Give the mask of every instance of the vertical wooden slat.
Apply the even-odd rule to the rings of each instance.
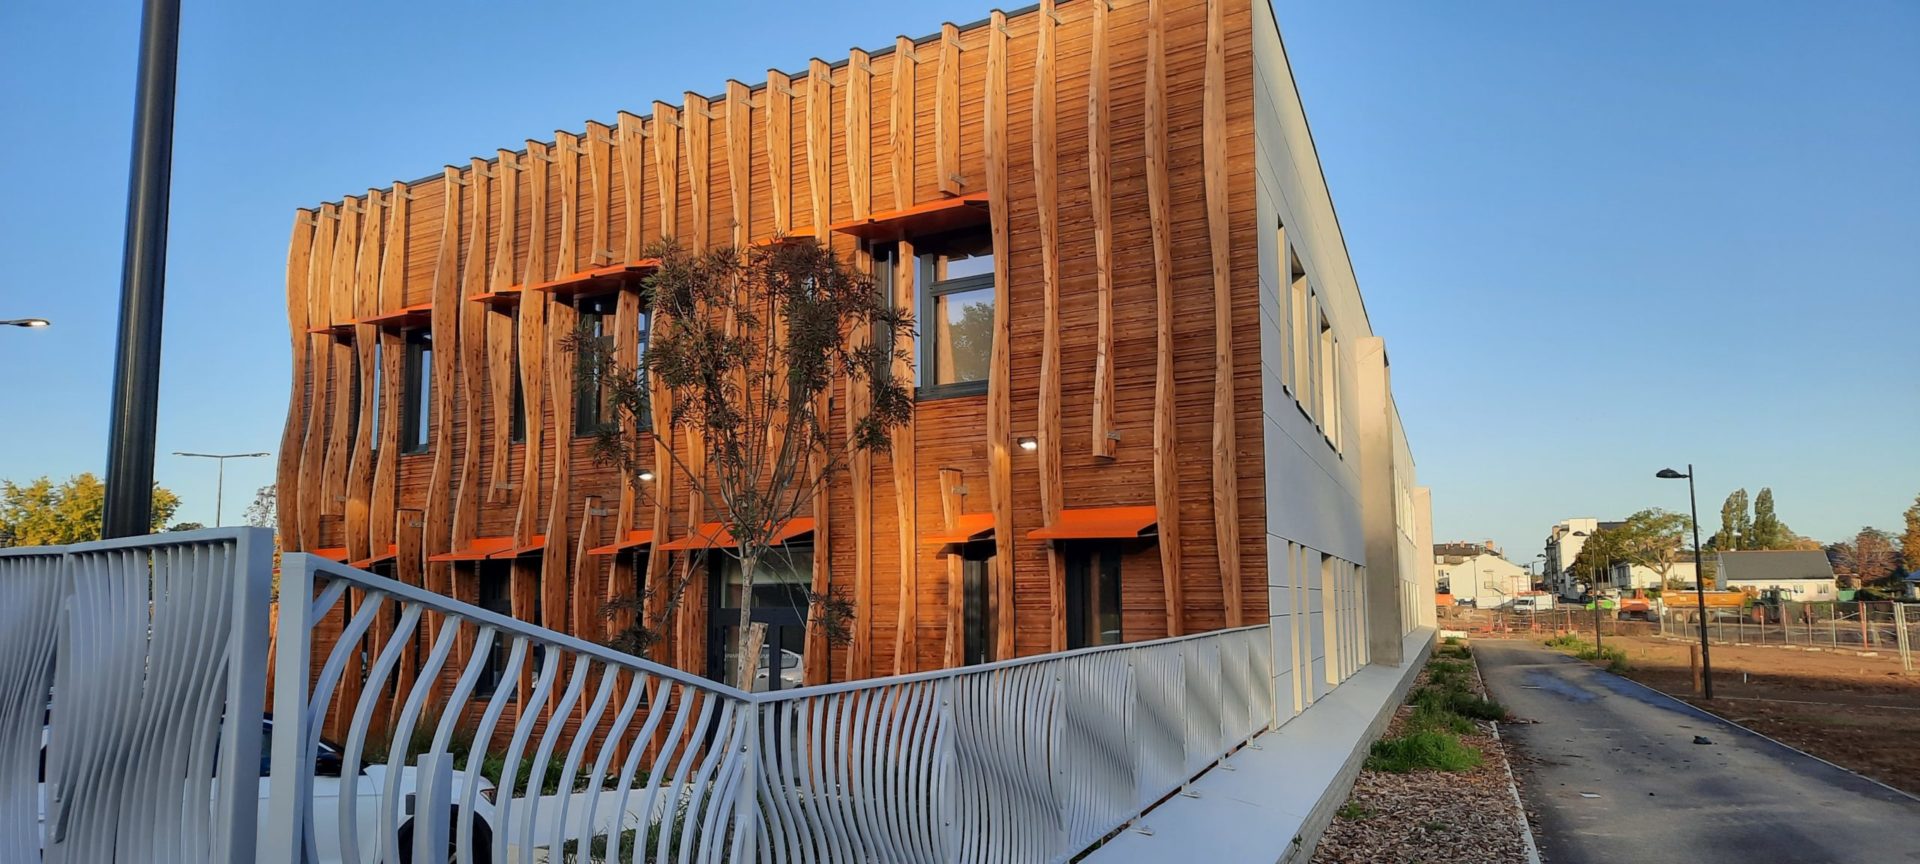
[[[902,36],[896,38],[889,105],[890,178],[893,191],[893,208],[904,209],[914,204],[914,183],[915,101],[917,70],[917,53],[912,39]]]
[[[552,278],[559,279],[581,270],[578,252],[579,197],[581,168],[580,160],[583,150],[578,136],[562,131],[556,131],[554,150],[558,169],[559,193],[560,234]]]
[[[281,548],[289,552],[307,548],[300,535],[301,522],[299,508],[301,446],[306,423],[307,403],[305,393],[310,347],[308,316],[308,282],[316,219],[314,211],[300,208],[296,213],[290,239],[286,269],[286,297],[292,364],[289,403],[276,465],[276,522],[279,527]]]
[[[1216,545],[1228,628],[1245,624],[1240,583],[1240,544],[1235,422],[1233,314],[1226,138],[1228,122],[1226,104],[1224,0],[1206,0],[1207,15],[1203,118],[1203,172],[1213,280],[1213,332],[1215,344],[1213,379],[1212,499]]]
[[[766,148],[769,182],[769,194],[773,232],[777,236],[784,235],[795,227],[792,223],[792,103],[794,96],[789,75],[770,69],[765,90],[766,110]]]
[[[872,505],[872,453],[859,448],[848,456],[848,477],[853,506],[852,519],[855,608],[852,655],[856,657],[857,677],[864,677],[873,670],[872,643],[874,611]],[[872,76],[869,54],[856,48],[850,52],[845,73],[843,123],[850,218],[866,219],[871,214],[872,192],[871,120]],[[868,382],[854,376],[845,376],[844,432],[851,438],[858,421],[867,412]],[[873,336],[865,323],[855,325],[848,339],[854,351],[864,347]],[[853,254],[854,265],[863,271],[871,269],[871,257],[864,245]]]
[[[964,664],[965,611],[964,562],[958,555],[947,556],[947,601],[945,653],[945,666],[950,669]],[[942,467],[938,472],[944,529],[954,531],[964,510],[963,474],[959,468]]]
[[[942,25],[936,85],[935,124],[935,148],[938,191],[947,195],[963,194],[964,184],[959,172],[960,151],[959,91],[961,52],[958,28],[950,22]]]
[[[368,558],[372,547],[369,522],[374,470],[373,429],[377,408],[374,368],[379,356],[378,327],[356,323],[353,329],[353,349],[355,353],[356,411],[358,420],[349,449],[347,500],[343,524],[348,561]],[[370,190],[365,200],[355,275],[354,316],[357,321],[381,312],[379,286],[381,272],[380,247],[384,199],[380,190]]]
[[[331,336],[309,333],[303,335],[308,340],[310,401],[301,451],[298,514],[300,520],[299,533],[302,549],[316,548],[320,543],[319,526],[323,508],[323,482],[328,414],[329,379],[332,362]],[[317,218],[307,283],[307,319],[309,328],[325,326],[331,321],[331,297],[329,285],[333,255],[334,235],[339,223],[337,204],[322,204]]]
[[[548,292],[524,291],[521,296],[517,352],[523,402],[527,418],[523,462],[512,542],[517,546],[527,545],[539,526],[544,432],[546,335],[548,306],[551,296]],[[529,180],[529,244],[522,284],[533,285],[550,277],[545,250],[547,215],[549,204],[549,148],[544,143],[529,140],[524,166]],[[522,567],[516,566],[515,579],[536,579],[533,571],[522,576]]]
[[[417,509],[400,509],[394,527],[396,558],[394,572],[396,580],[408,585],[419,586],[424,585],[424,513]],[[417,646],[420,640],[416,639],[405,643],[400,661],[394,673],[394,694],[389,706],[389,712],[401,711],[414,685],[415,671],[418,667]]]
[[[509,475],[514,411],[513,391],[516,372],[514,366],[515,310],[487,314],[487,358],[491,413],[493,419],[492,456],[485,498],[489,504],[504,501],[515,484]],[[520,162],[517,154],[503,149],[498,151],[493,170],[498,191],[498,228],[488,284],[489,291],[504,291],[515,283],[514,239],[516,234]]]
[[[995,524],[995,579],[996,661],[1014,657],[1014,535],[1010,453],[1010,417],[1011,285],[1008,182],[1006,36],[1005,13],[996,10],[990,15],[983,129],[995,275],[993,333],[986,414],[986,444],[989,493]]]
[[[899,580],[895,662],[896,675],[915,671],[918,664],[918,638],[917,611],[919,595],[918,565],[917,480],[915,467],[916,433],[913,417],[910,413],[905,422],[891,429],[890,454],[898,536]],[[915,255],[910,241],[903,240],[896,246],[893,301],[895,308],[912,309],[915,295]],[[896,354],[891,372],[904,386],[910,399],[914,389],[911,363],[913,334],[909,328],[892,334]]]
[[[690,91],[683,94],[684,110],[681,118],[685,140],[683,157],[687,164],[687,182],[690,194],[692,226],[689,232],[693,250],[704,251],[711,245],[711,207],[710,184],[711,158],[710,146],[712,119],[710,103],[706,98]]]
[[[347,485],[348,450],[353,424],[351,390],[354,356],[351,344],[334,339],[326,343],[331,357],[328,384],[331,412],[323,473],[322,515],[343,515],[345,508]],[[359,218],[363,210],[360,199],[346,198],[341,205],[339,226],[334,238],[334,253],[329,282],[329,323],[338,329],[353,319],[353,292],[356,256],[359,239]]]
[[[749,239],[752,159],[751,117],[752,105],[750,88],[742,82],[730,80],[727,85],[727,101],[725,114],[727,167],[730,202],[730,245],[737,249],[745,248]]]
[[[469,545],[477,534],[482,488],[481,457],[482,396],[488,364],[487,319],[490,315],[485,304],[458,300],[457,331],[461,415],[463,432],[452,526],[452,545],[457,548]],[[489,275],[486,246],[491,172],[487,160],[472,157],[466,177],[468,242],[457,299],[485,292]]]
[[[452,487],[453,460],[454,390],[458,356],[459,309],[463,301],[459,294],[458,250],[462,208],[458,169],[448,165],[442,170],[443,213],[432,286],[431,340],[433,344],[430,422],[431,426],[432,469],[428,488],[424,545],[429,557],[452,549],[452,501],[446,491]],[[428,561],[425,571],[428,589],[449,594],[452,584],[452,565]],[[437,638],[437,625],[428,627],[429,640]]]
[[[642,212],[644,207],[645,135],[643,118],[621,110],[618,115],[618,156],[622,170],[622,193],[625,209],[623,244],[618,254],[618,260],[631,261],[641,258],[644,245],[642,230]]]
[[[572,584],[570,511],[573,500],[570,451],[576,395],[574,383],[574,364],[568,360],[564,342],[575,332],[578,315],[574,306],[547,292],[538,292],[548,295],[545,352],[550,391],[553,476],[548,496],[548,513],[545,530],[546,548],[541,557],[542,624],[552,629],[566,631],[570,621],[570,588]],[[561,177],[566,177],[570,170],[577,170],[577,159],[571,167],[563,156],[561,160]],[[572,186],[563,180],[562,190]]]
[[[830,183],[832,90],[831,69],[825,61],[816,58],[811,61],[806,89],[806,143],[810,214],[816,239],[823,243],[829,241],[832,218]],[[809,455],[809,477],[815,488],[812,498],[812,511],[815,522],[815,547],[819,550],[831,550],[829,490],[821,481],[825,468],[825,454],[817,450]],[[806,630],[804,653],[808,683],[824,682],[827,677],[827,642],[824,632],[810,616]],[[816,594],[825,595],[831,590],[830,554],[815,554],[812,587]],[[830,387],[821,393],[816,411],[820,418],[830,417],[831,391]],[[849,652],[849,663],[857,669],[866,662],[865,652],[857,645]],[[855,617],[859,619],[871,611],[856,608]],[[857,641],[860,628],[856,625],[855,636]]]
[[[1163,0],[1149,0],[1145,133],[1149,212],[1154,257],[1156,349],[1154,415],[1154,493],[1169,637],[1184,634],[1183,624],[1177,444],[1172,322],[1175,314],[1172,279],[1171,219],[1166,108],[1167,90]]]
[[[637,370],[638,356],[638,325],[641,308],[640,293],[635,290],[622,290],[618,296],[615,319],[614,358],[617,369]],[[623,541],[637,523],[639,502],[634,477],[619,473],[614,479],[620,492],[611,535],[617,541]],[[611,572],[604,600],[609,603],[625,599],[624,588],[633,584],[632,573],[636,563],[634,553],[623,553],[611,557]],[[622,425],[621,434],[627,438],[634,454],[639,454],[642,431],[635,419],[617,418]],[[612,636],[633,622],[630,613],[623,612],[606,620],[606,636]],[[662,535],[655,538],[655,544],[665,542],[666,538]]]
[[[601,525],[605,513],[600,496],[589,496],[584,497],[583,513],[578,530],[569,549],[564,539],[551,543],[547,555],[552,556],[572,555],[572,572],[574,576],[571,607],[572,611],[569,633],[591,639],[600,629],[599,622],[603,620],[596,579],[589,577],[605,565],[602,558],[587,554],[601,534]]]
[[[1061,416],[1059,280],[1059,235],[1055,122],[1056,112],[1054,55],[1056,42],[1054,0],[1041,0],[1035,21],[1037,26],[1032,102],[1032,143],[1035,205],[1038,212],[1038,236],[1041,262],[1042,334],[1036,437],[1042,520],[1048,525],[1058,520],[1063,504],[1061,457]],[[1057,544],[1049,544],[1046,551],[1049,603],[1049,635],[1051,651],[1066,650],[1066,603],[1062,552]]]
[[[383,552],[388,544],[396,542],[395,524],[398,499],[398,459],[400,443],[404,369],[404,337],[397,331],[381,328],[378,335],[379,361],[381,366],[379,451],[375,466],[370,511],[372,547]],[[396,182],[388,199],[380,283],[380,305],[382,309],[397,309],[404,305],[406,274],[407,236],[412,193],[407,184]]]
[[[1091,453],[1097,458],[1113,458],[1116,454],[1113,338],[1114,334],[1112,254],[1113,231],[1110,163],[1111,153],[1109,98],[1108,11],[1106,2],[1092,3],[1088,96],[1088,149],[1089,203],[1094,222],[1094,244],[1097,317],[1091,439]]]
[[[679,236],[678,203],[680,129],[681,121],[675,108],[663,102],[655,101],[651,129],[654,152],[655,187],[659,205],[658,209],[660,216],[659,237],[664,238]]]
[[[587,184],[590,190],[591,212],[589,216],[589,265],[612,264],[616,259],[610,245],[611,215],[611,190],[613,132],[606,124],[587,120],[585,139],[589,177]]]

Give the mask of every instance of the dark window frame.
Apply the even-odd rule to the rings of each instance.
[[[1125,643],[1124,616],[1120,600],[1122,591],[1121,564],[1124,553],[1121,543],[1110,541],[1077,541],[1066,544],[1064,569],[1066,609],[1067,650]],[[1109,602],[1114,622],[1113,642],[1095,641],[1097,635],[1088,633],[1088,617],[1099,617],[1099,610],[1087,609],[1091,588],[1110,589],[1091,591],[1092,598]]]
[[[965,229],[915,241],[915,245],[918,302],[917,321],[920,333],[917,345],[919,372],[916,399],[922,401],[965,396],[983,395],[988,391],[990,377],[976,380],[942,383],[936,381],[938,352],[937,329],[933,320],[939,298],[953,294],[995,287],[995,276],[992,272],[938,281],[933,279],[934,265],[918,246],[921,241],[932,247],[955,236],[985,229]]]
[[[401,454],[406,455],[422,454],[430,450],[431,399],[433,346],[430,331],[424,329],[406,330],[405,335]]]

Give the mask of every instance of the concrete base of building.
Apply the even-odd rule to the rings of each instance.
[[[1229,771],[1217,766],[1194,782],[1187,793],[1176,795],[1083,860],[1097,864],[1125,864],[1189,860],[1220,864],[1265,864],[1308,861],[1320,837],[1350,793],[1372,744],[1383,732],[1435,645],[1434,629],[1422,627],[1405,638],[1402,664],[1395,666],[1369,665],[1278,729],[1264,733],[1226,761]]]

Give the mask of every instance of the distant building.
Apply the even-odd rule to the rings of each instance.
[[[1622,591],[1637,589],[1665,587],[1659,573],[1653,568],[1638,564],[1630,565],[1624,562],[1615,562],[1609,570],[1609,581],[1614,589]],[[1682,550],[1679,556],[1685,560],[1676,560],[1666,573],[1666,580],[1691,588],[1696,580],[1695,564],[1691,559],[1691,550]]]
[[[1731,551],[1718,553],[1716,584],[1720,589],[1760,592],[1777,589],[1786,592],[1786,599],[1801,601],[1829,601],[1837,599],[1836,577],[1824,552],[1817,550],[1770,550],[1766,551]]]
[[[1545,590],[1564,597],[1575,597],[1582,593],[1581,588],[1587,581],[1585,574],[1574,574],[1572,568],[1587,539],[1599,531],[1618,527],[1624,523],[1616,521],[1604,522],[1592,517],[1576,517],[1555,524],[1550,531],[1545,550],[1546,562],[1543,578]]]
[[[1532,588],[1532,578],[1526,569],[1506,559],[1490,540],[1482,543],[1462,542],[1435,544],[1433,548],[1436,585],[1439,589],[1451,594],[1455,602],[1489,608],[1507,604],[1515,594]]]

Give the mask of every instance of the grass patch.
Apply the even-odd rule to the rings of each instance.
[[[1416,709],[1449,714],[1468,720],[1496,721],[1505,719],[1507,715],[1504,707],[1496,702],[1478,696],[1463,688],[1428,685],[1414,691],[1409,701]]]
[[[1349,800],[1336,812],[1336,816],[1341,819],[1351,821],[1362,821],[1373,818],[1376,814],[1372,809],[1367,807],[1356,800]]]
[[[1616,647],[1607,647],[1599,648],[1572,634],[1566,634],[1545,641],[1548,647],[1569,652],[1578,659],[1603,664],[1610,673],[1621,674],[1631,669],[1626,650]]]
[[[1481,754],[1461,741],[1456,734],[1434,731],[1411,731],[1403,735],[1382,739],[1373,743],[1365,768],[1392,773],[1407,773],[1426,770],[1446,772],[1459,772],[1475,769],[1483,763]]]

